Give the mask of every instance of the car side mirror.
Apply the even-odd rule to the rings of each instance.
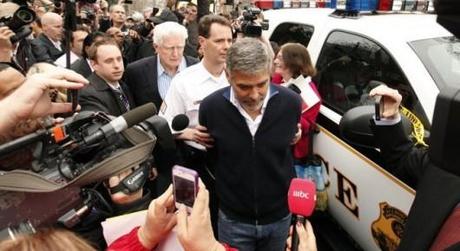
[[[365,106],[359,106],[351,109],[346,112],[342,117],[339,124],[339,130],[341,135],[344,140],[353,145],[368,148],[379,148],[375,142],[374,136],[372,131],[370,127],[370,121],[372,120],[375,113],[375,108],[371,105],[367,105]],[[412,130],[412,126],[409,120],[405,116],[401,115],[401,117],[404,129],[409,136]]]

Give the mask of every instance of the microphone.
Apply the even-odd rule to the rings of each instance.
[[[149,103],[132,110],[116,118],[109,123],[103,126],[95,133],[84,138],[84,143],[92,144],[104,138],[124,130],[135,124],[139,123],[156,113],[156,109],[154,103]],[[66,125],[58,125],[49,129],[42,129],[1,145],[0,146],[0,157],[15,151],[35,142],[41,141],[51,135],[54,142],[58,143],[66,137]]]
[[[179,114],[174,117],[171,123],[171,128],[176,131],[181,131],[188,127],[189,123],[189,118],[184,114]]]
[[[306,179],[294,178],[291,182],[288,193],[288,203],[289,211],[296,216],[296,223],[299,222],[305,224],[306,217],[309,217],[313,212],[315,208],[316,198],[316,186],[314,182],[310,180]],[[293,230],[291,250],[293,251],[297,251],[299,241],[297,232],[294,224]]]
[[[94,133],[84,138],[83,142],[89,145],[93,144],[110,136],[123,131],[128,128],[145,120],[155,115],[157,111],[155,105],[152,103],[148,103],[127,112],[101,127]]]

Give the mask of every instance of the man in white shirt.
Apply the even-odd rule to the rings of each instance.
[[[196,143],[197,140],[208,135],[203,132],[203,128],[198,125],[198,111],[201,101],[207,96],[215,91],[228,85],[224,70],[227,50],[232,45],[232,33],[229,21],[220,16],[214,15],[209,15],[202,18],[199,25],[199,40],[203,55],[201,62],[188,68],[181,72],[172,80],[171,85],[162,105],[160,115],[167,119],[170,124],[175,116],[180,114],[184,114],[188,116],[190,121],[188,128],[182,131],[177,134],[177,139],[183,140],[190,146],[199,150],[204,150],[206,146]]]
[[[74,63],[77,60],[82,57],[83,49],[83,42],[88,33],[87,29],[78,26],[76,30],[72,32],[70,53],[70,64]],[[58,58],[55,62],[56,65],[61,67],[66,68],[66,54],[63,54],[62,56]]]
[[[198,125],[198,112],[201,101],[210,94],[229,85],[224,71],[227,52],[232,43],[232,31],[230,22],[222,16],[212,15],[208,15],[201,18],[198,29],[199,35],[199,42],[203,53],[203,57],[201,62],[187,68],[174,77],[165,98],[159,114],[168,120],[170,126],[173,119],[176,115],[183,114],[187,115],[190,121],[188,127],[180,132],[175,132],[180,156],[178,163],[185,166],[196,170],[210,192],[210,202],[211,220],[213,225],[214,233],[217,233],[217,201],[214,190],[214,182],[212,176],[206,167],[205,148],[212,144],[212,140],[204,127]]]

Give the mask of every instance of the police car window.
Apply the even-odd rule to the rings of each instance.
[[[301,44],[307,47],[313,33],[314,27],[303,24],[293,23],[288,22],[286,23],[282,23],[276,27],[270,38],[270,41],[274,41],[280,46],[286,43],[291,42],[296,42]]]
[[[422,61],[426,68],[430,73],[438,87],[440,89],[448,85],[452,86],[457,84],[460,77],[460,39],[453,37],[442,37],[438,38],[433,38],[414,41],[409,43],[413,49]]]
[[[382,83],[386,83],[389,87],[397,89],[403,97],[402,105],[418,117],[426,129],[429,129],[429,123],[417,97],[403,73],[392,57],[383,47],[367,38],[358,35],[340,31],[333,31],[328,37],[322,49],[316,65],[318,72],[316,79],[321,96],[325,105],[341,114],[354,107],[362,105],[371,104],[372,102],[368,95],[369,91]]]

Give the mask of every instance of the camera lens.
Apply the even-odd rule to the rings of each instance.
[[[28,23],[30,23],[34,21],[34,15],[29,11],[25,9],[21,9],[16,12],[16,16],[23,22],[27,24]]]

